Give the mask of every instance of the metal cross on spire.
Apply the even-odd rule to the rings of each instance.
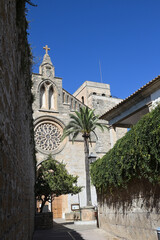
[[[45,47],[42,48],[46,50],[46,54],[48,54],[48,50],[50,50],[50,47],[49,49],[47,44]]]

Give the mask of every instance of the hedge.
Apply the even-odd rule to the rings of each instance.
[[[118,140],[113,148],[105,155],[100,159],[93,163],[91,167],[91,179],[97,190],[97,192],[107,192],[113,188],[119,188],[123,187],[126,188],[128,183],[133,179],[146,179],[153,183],[160,183],[160,106],[157,107],[147,114],[135,125],[127,132],[125,136]]]

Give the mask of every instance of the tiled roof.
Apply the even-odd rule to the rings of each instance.
[[[103,119],[105,115],[109,115],[112,112],[116,112],[114,111],[124,105],[132,99],[138,95],[142,92],[144,91],[153,85],[154,85],[158,80],[160,84],[160,75],[158,75],[158,76],[143,86],[132,94],[126,98],[116,105],[101,116],[99,117],[102,119]]]

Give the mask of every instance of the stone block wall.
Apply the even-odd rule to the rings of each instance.
[[[51,212],[46,212],[42,213],[37,213],[35,216],[35,229],[49,229],[53,227],[53,213]]]
[[[136,180],[129,185],[127,189],[116,190],[111,193],[109,193],[105,196],[100,195],[98,196],[99,210],[99,223],[100,227],[106,231],[110,237],[110,239],[119,240],[143,240],[141,239],[150,240],[157,240],[157,235],[156,230],[160,225],[160,205],[159,201],[160,189],[160,185],[153,185],[148,182],[140,180]]]
[[[35,212],[34,191],[35,170],[34,153],[33,129],[32,124],[32,108],[31,110],[32,97],[31,93],[30,58],[29,47],[27,41],[25,11],[25,0],[17,0],[13,1],[9,0],[1,0],[0,3],[0,240],[21,240],[19,239],[27,240],[32,239],[34,228],[34,216]]]

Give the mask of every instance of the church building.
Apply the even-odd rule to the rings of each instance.
[[[73,144],[69,137],[61,142],[61,135],[62,137],[64,127],[69,123],[70,119],[69,114],[79,110],[83,106],[88,106],[93,109],[95,109],[96,114],[101,115],[121,101],[121,99],[111,97],[110,86],[111,85],[97,82],[86,81],[80,86],[74,94],[71,94],[62,88],[62,78],[55,76],[55,69],[51,61],[48,51],[49,49],[46,44],[45,50],[46,52],[43,58],[43,60],[39,68],[39,73],[33,73],[32,77],[33,85],[32,91],[35,97],[33,105],[34,131],[35,138],[37,163],[38,165],[47,158],[50,153],[55,160],[65,163],[68,173],[74,175],[78,175],[78,185],[83,186],[83,190],[79,194],[71,196],[70,194],[61,196],[55,199],[49,209],[54,214],[54,218],[65,218],[66,214],[70,214],[72,204],[79,204],[81,208],[86,206],[85,173],[85,167],[84,144],[81,136],[78,137]],[[103,132],[97,129],[96,132],[99,139],[92,138],[92,146],[90,146],[90,154],[94,154],[97,158],[102,157],[111,147],[112,143],[112,130],[110,129]],[[92,205],[97,206],[96,192],[94,186],[91,186],[91,191]],[[120,128],[116,130],[117,138],[121,137],[125,134],[126,130]],[[106,120],[99,120],[103,122]]]

